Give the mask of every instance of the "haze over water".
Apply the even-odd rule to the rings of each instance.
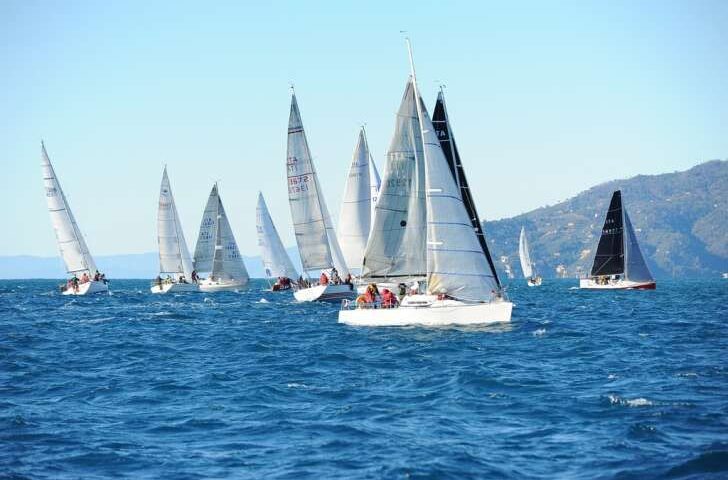
[[[591,292],[575,290],[575,280],[546,280],[544,287],[531,289],[516,281],[507,290],[516,304],[511,325],[483,329],[353,328],[336,324],[337,305],[294,303],[291,295],[262,292],[264,282],[254,281],[249,291],[213,295],[151,296],[147,281],[113,281],[111,296],[61,298],[53,281],[0,281],[0,451],[2,473],[10,478],[278,478],[725,478],[728,471],[728,387],[725,356],[728,291],[725,281],[659,281],[656,292]]]

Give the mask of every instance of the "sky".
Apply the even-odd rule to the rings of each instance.
[[[366,123],[370,148],[381,171],[409,70],[403,30],[413,42],[420,91],[432,110],[439,84],[445,85],[449,115],[480,215],[489,220],[508,217],[568,198],[587,188],[611,179],[684,170],[709,159],[728,158],[728,1],[715,1],[397,2],[282,2],[132,2],[0,0],[0,187],[2,191],[0,255],[57,255],[57,248],[47,212],[40,166],[40,142],[43,138],[60,181],[92,254],[155,252],[157,200],[163,167],[166,163],[188,243],[192,249],[207,196],[216,179],[242,253],[256,255],[255,212],[257,192],[262,190],[285,245],[294,245],[286,186],[286,130],[293,82],[323,191],[335,221],[359,127]]]

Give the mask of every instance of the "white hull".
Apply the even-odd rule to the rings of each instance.
[[[173,293],[177,293],[198,292],[199,290],[198,286],[194,284],[188,283],[162,283],[161,286],[154,285],[150,288],[151,292],[156,294]]]
[[[579,289],[604,290],[633,289],[656,289],[656,284],[654,281],[650,282],[637,282],[624,279],[617,280],[615,281],[611,280],[606,284],[601,284],[590,278],[583,279],[580,279],[579,285]]]
[[[83,295],[108,292],[108,286],[104,282],[98,281],[91,281],[79,285],[77,291],[72,288],[67,288],[66,290],[62,291],[62,295]]]
[[[323,301],[336,301],[353,297],[355,293],[351,286],[346,284],[334,285],[331,284],[327,285],[319,285],[308,288],[299,289],[294,292],[295,299],[300,302]]]
[[[542,283],[542,277],[538,276],[534,278],[528,278],[527,281],[527,285],[530,287],[540,286]]]
[[[206,292],[231,291],[239,290],[247,285],[247,281],[243,282],[239,281],[214,281],[207,279],[205,279],[198,284],[201,291]]]
[[[513,304],[504,300],[473,304],[452,300],[436,300],[435,297],[424,295],[405,297],[401,306],[394,308],[360,308],[349,310],[345,309],[339,312],[339,323],[355,326],[415,326],[484,325],[498,323],[510,322]]]

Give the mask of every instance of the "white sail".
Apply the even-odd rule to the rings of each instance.
[[[192,262],[182,229],[174,200],[167,172],[165,167],[160,188],[160,193],[158,211],[158,237],[160,264],[160,274],[166,274],[171,276],[176,280],[180,275],[184,275],[189,282],[191,278]]]
[[[244,283],[249,280],[249,276],[240,253],[220,196],[217,193],[217,185],[212,189],[216,193],[218,204],[217,226],[215,248],[211,276],[217,280],[234,280]]]
[[[232,280],[247,282],[249,277],[237,245],[218,191],[217,183],[212,189],[202,218],[195,251],[194,262],[194,268],[199,272],[209,273],[215,280]]]
[[[524,227],[523,226],[520,233],[519,242],[519,255],[521,267],[523,272],[524,278],[531,278],[533,275],[532,263],[531,263],[527,240]]]
[[[625,230],[624,240],[625,264],[625,277],[629,280],[639,282],[650,282],[654,280],[647,266],[638,243],[635,232],[628,214],[626,208],[623,207]]]
[[[342,251],[347,265],[353,268],[360,268],[362,261],[371,226],[372,210],[372,182],[370,178],[370,156],[367,145],[364,128],[359,131],[358,141],[353,156],[348,175],[338,222],[338,237],[341,241]]]
[[[259,193],[256,211],[256,226],[258,237],[258,244],[261,250],[261,256],[266,276],[275,278],[280,277],[286,277],[292,279],[296,279],[298,274],[283,245],[279,235],[271,217],[264,199],[262,193]]]
[[[42,142],[42,170],[48,208],[60,253],[68,273],[79,274],[85,272],[93,276],[97,268],[68,204],[47,154],[44,144]]]
[[[460,193],[460,189],[453,176],[424,104],[418,94],[420,119],[424,145],[426,178],[427,218],[427,291],[432,294],[445,294],[460,300],[478,302],[490,300],[498,289],[497,283],[489,266]]]
[[[217,236],[218,220],[218,208],[219,202],[218,198],[217,185],[215,184],[208,198],[201,222],[194,252],[193,263],[194,268],[198,273],[203,272],[211,272],[213,268],[213,261]]]
[[[362,277],[366,279],[397,278],[424,278],[426,274],[426,229],[425,174],[422,139],[413,85],[411,79],[407,84],[396,119],[395,131],[388,150],[384,175],[376,204],[374,220],[364,255]]]
[[[331,219],[321,192],[314,165],[312,161],[295,94],[292,97],[288,131],[287,160],[287,169],[289,201],[294,229],[304,271],[329,269],[334,265],[342,276],[348,275],[348,271],[339,247]]]

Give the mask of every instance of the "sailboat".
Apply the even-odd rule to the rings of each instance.
[[[339,314],[339,323],[364,326],[447,325],[485,324],[511,321],[512,303],[504,299],[495,274],[482,247],[461,194],[461,187],[453,176],[450,166],[418,90],[411,49],[408,41],[412,74],[405,91],[406,102],[416,106],[416,112],[423,149],[425,210],[426,220],[426,293],[413,293],[405,296],[396,303],[378,305],[346,302]],[[387,184],[385,179],[384,186],[377,209],[383,200]]]
[[[360,274],[364,251],[369,235],[380,182],[378,173],[370,154],[364,127],[360,131],[356,147],[353,156],[348,175],[338,222],[338,236],[345,262],[353,273]]]
[[[542,283],[542,277],[534,273],[533,264],[531,260],[525,231],[525,227],[522,227],[519,238],[519,254],[520,262],[524,277],[527,281],[527,286],[540,286]]]
[[[292,281],[298,278],[298,274],[292,262],[283,245],[277,230],[273,222],[263,196],[259,191],[256,212],[256,226],[258,238],[258,244],[261,250],[261,257],[265,272],[270,284],[270,279],[275,278],[275,282],[271,286],[271,290],[276,291],[291,289]]]
[[[160,273],[151,288],[152,293],[171,293],[200,291],[195,283],[190,283],[192,279],[192,262],[183,233],[171,188],[166,166],[165,166],[160,187],[160,194],[158,206],[158,219],[157,223],[160,265]]]
[[[613,193],[608,210],[589,277],[580,279],[580,288],[601,290],[610,289],[656,289],[656,283],[647,266],[639,246],[634,229],[627,211],[622,202],[621,191],[617,190]]]
[[[325,201],[322,195],[321,188],[311,156],[295,94],[293,92],[289,117],[287,151],[287,173],[289,202],[296,239],[301,259],[305,280],[294,285],[294,295],[297,301],[336,300],[353,296],[353,286],[342,282],[337,283],[336,278],[347,278],[349,274]],[[321,273],[318,281],[311,281],[309,275],[312,271]]]
[[[105,278],[99,273],[61,187],[42,141],[42,170],[48,208],[61,257],[64,262],[66,270],[72,277],[66,284],[61,286],[62,295],[82,295],[109,291]]]
[[[199,289],[206,292],[229,290],[237,290],[248,284],[249,276],[240,253],[220,196],[216,182],[212,188],[202,217],[193,260],[193,265],[196,277],[198,273],[210,273],[207,277],[198,281]]]

